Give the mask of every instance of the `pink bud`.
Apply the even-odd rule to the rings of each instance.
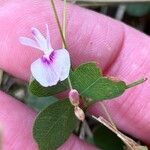
[[[69,95],[69,99],[72,105],[74,106],[78,106],[80,101],[80,99],[78,91],[74,89],[72,89],[71,91],[70,89]]]
[[[80,107],[76,106],[74,109],[74,112],[76,116],[79,120],[84,121],[85,120],[85,116],[84,112]]]

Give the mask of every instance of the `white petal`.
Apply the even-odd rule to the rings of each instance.
[[[71,65],[70,60],[69,52],[65,49],[61,49],[59,50],[55,50],[55,51],[57,54],[57,59],[61,60],[62,69],[61,67],[62,71],[61,69],[60,81],[62,81],[66,79],[69,75]]]
[[[35,48],[40,49],[40,48],[35,41],[29,38],[25,37],[20,37],[19,40],[21,44]]]
[[[39,30],[35,28],[33,28],[31,29],[35,39],[37,42],[39,46],[43,51],[44,53],[48,53],[46,52],[49,51],[49,53],[53,51],[53,49],[49,49],[48,45],[47,44],[47,39],[45,39],[45,37],[41,34]]]
[[[49,63],[44,63],[41,58],[32,63],[31,67],[31,71],[33,76],[42,86],[46,87],[56,85],[59,80],[59,79],[61,72],[62,65],[60,64],[60,60],[58,59],[54,59],[51,63],[47,64]]]
[[[46,31],[47,39],[46,37],[47,41],[47,45],[48,49],[44,51],[46,52],[44,53],[50,52],[50,50],[54,50],[53,49],[50,42],[50,35],[48,25],[46,23]]]
[[[47,42],[43,35],[42,35],[38,29],[34,28],[31,29],[35,39],[36,39],[36,40],[38,44],[43,50],[43,52],[45,48],[46,50],[47,46]]]

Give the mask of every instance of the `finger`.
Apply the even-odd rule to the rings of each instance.
[[[26,147],[26,149],[33,149],[33,150],[37,149],[37,146],[32,137],[32,126],[33,120],[36,114],[31,110],[28,108],[23,104],[11,97],[2,92],[0,92],[0,123],[2,127],[3,131],[2,130],[3,135],[2,138],[3,141],[2,146],[4,150],[11,150],[9,149],[15,150],[24,149],[22,148]]]
[[[10,0],[5,3],[0,11],[0,22],[1,20],[0,29],[0,35],[1,39],[0,44],[0,54],[1,52],[0,61],[0,67],[15,76],[26,80],[29,79],[30,73],[30,67],[31,63],[41,55],[40,51],[24,46],[19,43],[19,36],[26,36],[31,37],[31,32],[30,28],[35,27],[39,28],[44,34],[45,30],[45,24],[48,23],[50,28],[50,32],[52,44],[56,49],[62,47],[61,39],[55,19],[53,15],[52,9],[49,1],[37,0],[27,0],[24,2],[20,0],[15,0],[12,4]],[[93,60],[98,62],[104,68],[108,67],[114,60],[116,57],[122,44],[123,38],[123,28],[121,24],[117,22],[96,13],[87,11],[87,10],[76,7],[70,5],[68,9],[67,34],[68,32],[67,38],[68,48],[71,53],[72,59],[75,65],[79,64],[88,60]],[[63,7],[59,0],[56,4],[60,18],[62,15],[62,9]],[[117,33],[115,32],[117,27]]]
[[[32,125],[35,118],[36,113],[34,112],[22,103],[21,103],[10,96],[9,96],[2,92],[0,92],[0,125],[2,126],[3,132],[2,130],[3,136],[3,149],[6,150],[18,150],[26,148],[26,149],[33,150],[37,150],[38,148],[36,143],[32,137]],[[73,150],[79,149],[80,146],[81,148],[81,150],[83,149],[92,150],[96,150],[96,148],[79,140],[76,136],[72,135],[68,140],[63,146],[61,146],[60,150],[64,150],[69,148]]]

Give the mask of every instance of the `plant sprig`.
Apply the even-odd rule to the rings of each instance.
[[[59,82],[55,85],[47,87],[42,86],[35,80],[32,81],[29,87],[30,91],[34,94],[40,97],[54,95],[58,93],[63,92],[70,89],[70,91],[75,90],[72,94],[74,94],[75,98],[74,100],[70,94],[68,99],[62,101],[58,101],[52,104],[40,112],[37,117],[34,124],[33,129],[33,135],[39,146],[40,150],[56,149],[66,141],[69,137],[78,124],[78,120],[82,120],[82,122],[85,118],[84,114],[89,106],[96,102],[100,101],[109,100],[119,96],[123,94],[126,90],[130,88],[138,85],[146,81],[146,78],[139,80],[130,84],[126,84],[125,82],[115,78],[103,76],[101,69],[97,66],[95,62],[86,62],[88,63],[82,64],[75,69],[70,71],[70,75],[66,80]],[[63,20],[63,24],[62,28],[60,23],[54,0],[51,0],[51,2],[54,14],[59,30],[64,48],[67,49],[66,34],[66,28],[67,4],[66,0],[64,0]],[[105,106],[102,103],[102,106],[110,122],[103,120],[103,118],[97,119],[96,117],[95,119],[102,123],[107,127],[118,135],[130,149],[132,148],[129,142],[129,139],[124,137],[121,132],[120,133],[111,118]],[[83,103],[82,110],[79,106],[79,94]]]

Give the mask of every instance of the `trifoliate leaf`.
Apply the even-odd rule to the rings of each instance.
[[[45,109],[41,112],[40,112],[35,121],[33,129],[33,135],[39,146],[39,149],[42,150],[54,150],[56,149],[67,140],[75,128],[77,124],[77,120],[74,114],[74,109],[72,105],[70,104],[69,100],[61,100],[63,101],[58,101],[53,104],[52,104]]]

